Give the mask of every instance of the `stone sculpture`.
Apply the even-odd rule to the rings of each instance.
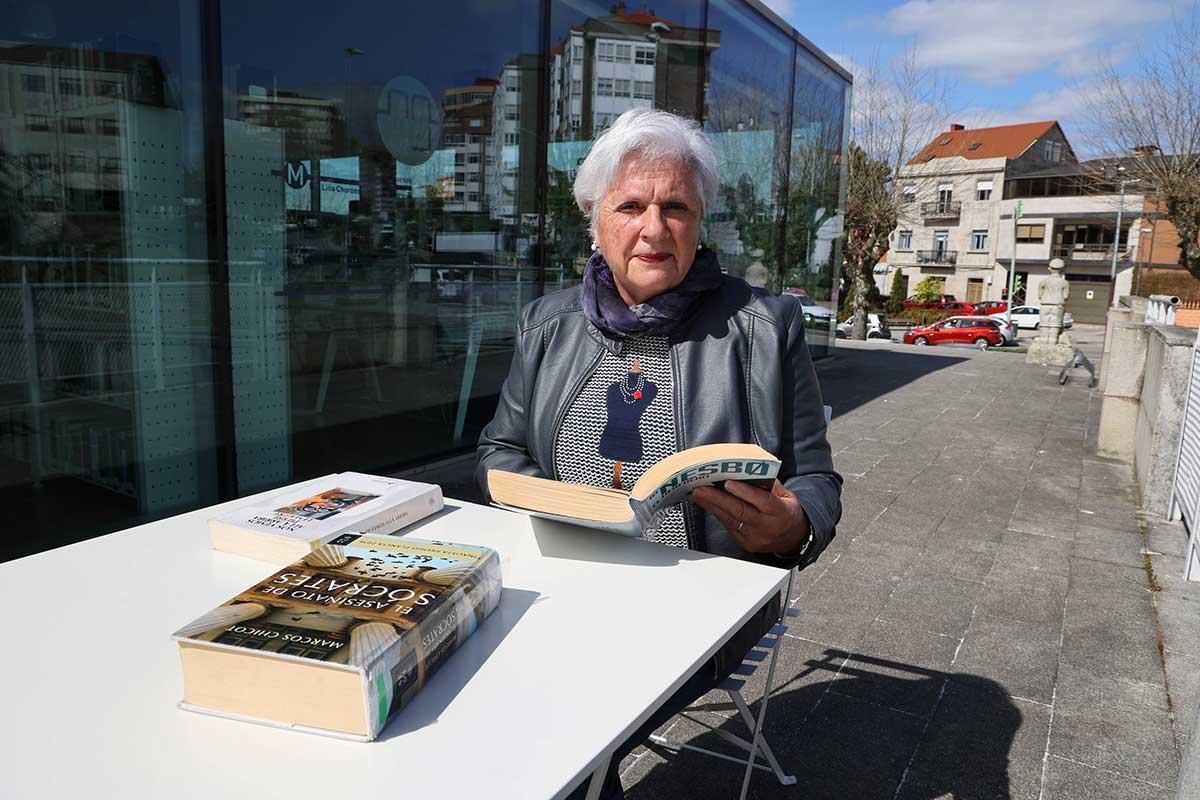
[[[1065,265],[1063,259],[1055,258],[1049,262],[1050,275],[1040,283],[1038,297],[1040,306],[1038,336],[1028,349],[1026,362],[1050,366],[1063,366],[1073,360],[1074,348],[1069,338],[1063,331],[1065,304],[1070,294],[1069,282],[1060,275]]]

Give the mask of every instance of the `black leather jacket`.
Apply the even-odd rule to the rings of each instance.
[[[782,460],[778,479],[795,494],[808,516],[814,539],[802,556],[793,559],[746,553],[717,519],[690,502],[684,502],[685,522],[690,549],[784,567],[809,565],[832,540],[841,512],[841,477],[833,470],[821,395],[805,340],[800,304],[792,297],[772,295],[726,275],[721,288],[709,293],[669,339],[674,376],[675,425],[679,449],[706,444],[732,442],[756,443]],[[582,313],[580,286],[541,297],[522,309],[512,366],[502,389],[496,415],[480,435],[476,478],[488,498],[486,474],[492,468],[557,479],[553,466],[553,442],[569,406],[600,361],[604,348],[620,355],[624,342],[601,333]]]

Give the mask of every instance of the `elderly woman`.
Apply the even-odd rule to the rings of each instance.
[[[663,544],[788,567],[809,565],[829,543],[840,515],[841,478],[833,469],[820,392],[805,342],[800,305],[790,297],[776,297],[722,273],[716,254],[701,243],[701,220],[713,207],[719,186],[714,150],[696,123],[659,110],[630,110],[600,136],[579,168],[573,191],[579,207],[590,219],[593,249],[580,286],[538,298],[522,310],[512,368],[503,386],[496,416],[480,435],[477,476],[486,495],[489,468],[585,484],[629,489],[644,471],[669,454],[696,445],[729,442],[756,443],[781,459],[779,478],[770,491],[730,480],[722,488],[699,488],[666,515],[650,536]],[[753,620],[652,719],[648,731],[722,680],[769,626],[774,607]],[[621,797],[619,782],[610,774],[604,796]]]

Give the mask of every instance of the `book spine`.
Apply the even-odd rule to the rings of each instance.
[[[405,634],[395,650],[382,656],[368,673],[369,693],[368,701],[372,724],[372,736],[377,735],[390,718],[404,708],[453,653],[472,635],[479,625],[498,605],[502,590],[499,557],[494,551],[476,570],[444,596],[432,613]]]
[[[389,534],[441,510],[444,506],[444,500],[440,485],[430,485],[428,489],[396,505],[391,506],[363,519],[344,526],[334,533],[320,538],[324,541],[350,531],[365,534]]]

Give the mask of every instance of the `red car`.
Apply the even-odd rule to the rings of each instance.
[[[936,305],[936,310],[947,312],[952,312],[962,315],[973,315],[977,314],[974,305],[963,301],[945,301]]]
[[[921,346],[949,343],[957,343],[972,344],[981,349],[1001,345],[1004,341],[998,325],[995,321],[976,318],[951,317],[928,326],[915,327],[904,335],[903,343]]]
[[[1008,304],[1004,301],[983,301],[974,305],[974,314],[982,316],[988,316],[999,313],[1003,313],[1007,310]]]
[[[953,294],[940,294],[938,300],[927,302],[920,302],[913,298],[909,298],[903,301],[903,307],[906,309],[916,308],[927,309],[939,309],[945,304],[958,302]]]

